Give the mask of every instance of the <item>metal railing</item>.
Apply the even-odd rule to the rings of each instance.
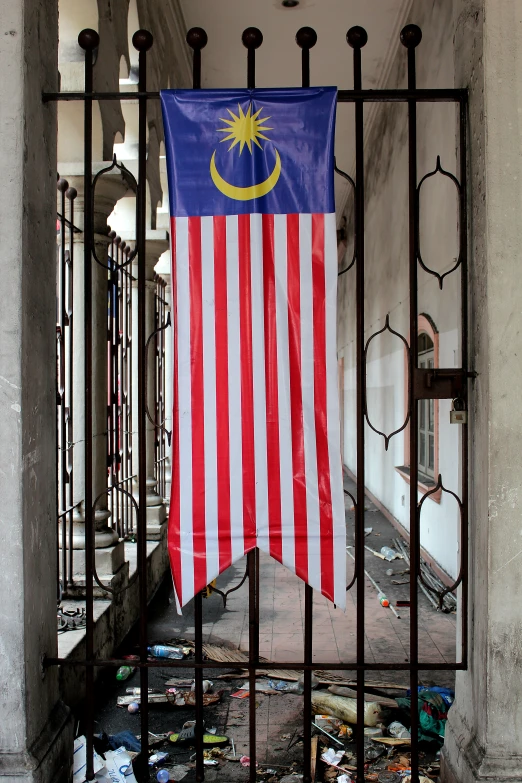
[[[108,288],[108,476],[110,524],[117,532],[120,539],[134,535],[134,510],[131,498],[134,475],[132,468],[132,446],[133,442],[132,419],[133,389],[132,372],[132,283],[135,279],[129,271],[128,261],[131,250],[114,231],[109,231],[111,243],[109,247],[107,282]]]
[[[460,569],[456,585],[461,585],[461,659],[443,663],[419,659],[419,614],[418,583],[422,576],[420,566],[420,516],[424,497],[418,502],[418,464],[412,459],[410,489],[410,638],[409,661],[369,661],[365,651],[365,431],[367,415],[366,397],[365,280],[364,104],[375,102],[403,102],[408,110],[409,267],[409,341],[402,337],[407,347],[409,373],[407,417],[411,455],[418,455],[418,401],[422,399],[467,399],[468,383],[467,238],[466,189],[467,91],[462,89],[416,89],[416,49],[421,39],[421,30],[410,24],[401,33],[401,41],[406,49],[408,82],[406,89],[362,90],[362,50],[367,41],[366,30],[353,26],[346,35],[353,52],[353,90],[338,90],[338,103],[355,103],[354,134],[356,155],[355,176],[353,180],[355,221],[355,252],[350,268],[355,278],[356,299],[357,409],[356,413],[357,487],[353,501],[355,512],[355,575],[346,590],[356,588],[356,657],[336,663],[313,661],[312,650],[314,619],[312,587],[305,587],[303,659],[298,662],[261,662],[259,652],[259,557],[257,549],[248,554],[249,610],[249,647],[248,668],[251,694],[255,692],[256,669],[304,670],[303,719],[303,783],[311,782],[311,700],[312,672],[316,670],[355,670],[357,681],[357,782],[365,781],[364,688],[366,671],[407,671],[412,693],[416,693],[420,670],[462,670],[468,667],[467,601],[468,579],[468,455],[467,426],[463,425],[460,458],[462,480],[458,502],[461,514]],[[138,102],[139,123],[138,202],[136,231],[138,264],[138,331],[132,336],[138,342],[138,461],[139,465],[138,568],[140,606],[139,645],[140,693],[147,694],[149,668],[195,669],[196,719],[196,779],[203,782],[205,774],[203,750],[203,680],[205,668],[228,669],[231,664],[204,661],[202,594],[194,598],[195,656],[193,660],[148,660],[147,614],[146,483],[145,424],[149,412],[146,397],[145,271],[146,223],[146,141],[148,101],[159,99],[159,93],[147,91],[147,53],[154,42],[150,33],[142,30],[134,34],[133,43],[139,54],[139,83],[137,92],[93,93],[93,63],[100,36],[94,30],[83,30],[78,40],[85,53],[85,88],[83,92],[44,94],[44,101],[79,100],[84,109],[85,223],[85,311],[86,379],[91,377],[92,306],[91,271],[93,249],[92,164],[92,106],[94,100],[129,100]],[[461,345],[462,367],[428,371],[418,368],[418,265],[424,266],[419,254],[419,184],[417,174],[417,103],[450,102],[458,108],[459,125],[458,144],[459,167],[458,190],[460,245],[457,267],[461,276]],[[86,677],[85,721],[87,741],[87,780],[94,779],[92,760],[94,725],[94,667],[123,665],[123,660],[96,658],[94,647],[93,592],[93,570],[88,566],[86,578],[86,651],[84,660],[46,659],[45,666],[68,665],[85,667]],[[92,456],[92,390],[87,383],[83,402],[86,413],[85,503],[87,534],[86,563],[93,563]],[[255,54],[264,39],[257,28],[247,28],[242,39],[247,51],[247,88],[255,88]],[[302,87],[310,86],[310,52],[318,37],[311,28],[302,28],[295,37],[302,54]],[[193,51],[193,89],[201,88],[201,52],[208,40],[204,30],[194,27],[186,37]],[[142,697],[140,713],[141,729],[141,753],[134,762],[137,772],[146,779],[148,753],[149,708],[147,699]],[[413,783],[419,780],[418,739],[419,716],[416,698],[411,700],[411,776]],[[251,783],[256,780],[256,700],[251,697],[249,708],[250,734],[250,765],[248,773]],[[162,411],[157,409],[154,423],[161,421]],[[163,458],[158,444],[157,463]],[[385,442],[393,436],[383,434]],[[441,478],[437,486],[444,489]]]
[[[67,180],[59,178],[57,184],[60,202],[60,210],[57,214],[57,324],[56,328],[57,344],[57,385],[56,390],[57,412],[57,449],[59,547],[58,568],[58,595],[62,596],[73,583],[73,548],[69,544],[73,537],[73,514],[75,507],[73,489],[73,451],[74,447],[73,428],[73,321],[74,247],[74,233],[82,233],[74,224],[74,203],[78,192],[68,184]]]

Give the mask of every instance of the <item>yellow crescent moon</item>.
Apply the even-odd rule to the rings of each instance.
[[[269,193],[275,186],[279,178],[281,171],[281,161],[277,150],[275,150],[275,165],[273,170],[269,177],[264,181],[260,183],[245,187],[234,186],[223,179],[217,170],[215,162],[215,158],[216,150],[213,154],[210,163],[210,174],[215,185],[223,194],[232,199],[244,201],[250,200],[261,197]]]

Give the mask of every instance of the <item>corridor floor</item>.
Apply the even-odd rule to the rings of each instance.
[[[303,656],[304,605],[304,586],[296,577],[266,555],[261,555],[260,586],[260,655],[274,661],[300,661]],[[258,762],[269,766],[288,765],[301,758],[302,744],[286,751],[290,736],[302,726],[302,697],[290,694],[265,695],[258,693],[256,697]],[[400,609],[400,619],[395,618],[390,609],[380,606],[375,588],[366,579],[365,592],[365,654],[368,662],[404,662],[408,660],[409,638],[409,609]],[[347,662],[356,660],[356,595],[353,587],[348,595],[347,610],[343,612],[315,593],[314,598],[314,660],[318,662]],[[240,589],[230,594],[225,609],[219,595],[213,594],[203,601],[203,637],[205,642],[248,652],[248,581]],[[451,662],[455,657],[456,617],[435,610],[423,594],[419,592],[419,655],[421,660],[431,663]],[[244,677],[230,681],[214,679],[214,689],[225,688],[222,704],[207,708],[206,722],[234,739],[236,753],[248,755],[248,698],[240,700],[230,697],[246,681]],[[177,638],[194,639],[194,620],[192,606],[186,607],[180,617],[168,587],[152,603],[149,613],[149,643]],[[110,733],[127,729],[139,733],[139,718],[115,707],[116,697],[130,682],[118,684],[105,680],[104,691],[100,701],[97,719],[101,728]],[[406,567],[403,561],[385,562],[366,551],[366,569],[392,602],[408,597],[409,585],[393,585],[391,580],[407,582],[408,575],[399,575]],[[390,545],[397,532],[378,510],[367,500],[365,526],[373,528],[366,540],[368,547],[378,551],[383,545]],[[169,708],[150,707],[151,731],[158,733],[179,729],[182,722],[192,717],[190,711]],[[408,685],[408,672],[372,671],[367,674],[367,683],[394,683],[403,687]],[[239,584],[245,572],[246,562],[244,558],[217,580],[219,590],[226,591]],[[224,778],[217,767],[206,770],[208,780],[247,780],[248,770],[229,762]],[[429,671],[429,665],[426,671],[419,672],[419,681],[424,684],[453,686],[454,672]],[[164,670],[151,670],[151,686],[162,688],[168,676],[183,676],[179,671],[170,675]],[[347,496],[347,544],[353,545],[353,513]],[[178,750],[175,763],[189,760],[190,752]],[[212,670],[211,663],[204,676],[213,679],[224,670]],[[353,574],[353,561],[347,556],[348,582]],[[185,781],[189,783],[194,778],[192,769]],[[393,577],[385,574],[390,567],[394,572]],[[130,685],[139,684],[135,675]],[[125,652],[133,651],[131,642]],[[185,676],[193,676],[189,668]]]

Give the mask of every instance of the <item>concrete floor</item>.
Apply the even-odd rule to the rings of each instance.
[[[260,655],[275,661],[300,661],[303,655],[304,586],[297,578],[266,555],[261,555]],[[283,768],[274,765],[288,765],[302,758],[302,744],[286,752],[290,735],[302,725],[302,697],[289,694],[265,695],[256,693],[258,761],[282,772]],[[356,596],[352,587],[345,614],[315,593],[314,598],[314,660],[318,662],[347,662],[355,660],[356,630]],[[408,660],[409,609],[401,610],[401,619],[396,619],[390,609],[381,607],[372,584],[366,579],[365,600],[366,629],[365,648],[369,662],[403,662]],[[204,641],[248,651],[248,582],[239,589],[230,595],[225,610],[219,596],[214,594],[203,602],[204,624]],[[419,656],[431,664],[455,659],[456,615],[446,615],[436,611],[423,594],[419,592]],[[206,723],[234,739],[237,752],[248,755],[248,699],[238,700],[229,697],[243,682],[245,678],[214,685],[226,689],[221,704],[206,709]],[[151,642],[176,638],[194,639],[194,618],[191,604],[178,616],[168,583],[153,603],[149,613],[149,638]],[[125,687],[139,683],[135,674],[132,681],[120,684],[106,678],[101,689],[98,713],[99,728],[111,733],[127,729],[139,734],[139,717],[115,707],[117,693],[125,693]],[[408,597],[409,586],[393,586],[390,580],[408,577],[386,576],[386,569],[404,570],[403,561],[385,562],[366,552],[366,568],[391,601]],[[379,551],[382,545],[390,545],[397,532],[373,505],[367,501],[366,527],[374,528],[367,539],[368,546]],[[151,706],[151,731],[157,733],[179,729],[184,721],[193,717],[191,709]],[[223,768],[208,768],[208,780],[230,781],[247,779],[249,771],[229,761]],[[245,571],[246,561],[241,560],[218,579],[217,586],[226,591],[239,583]],[[368,672],[367,682],[408,685],[408,672]],[[423,684],[453,685],[454,672],[433,672],[428,668],[418,676]],[[151,671],[151,687],[162,687],[169,674],[162,670]],[[347,502],[347,542],[353,544],[353,515]],[[170,764],[186,762],[192,752],[180,748],[171,759]],[[211,679],[221,672],[210,669],[204,674]],[[349,580],[353,571],[353,561],[347,557]],[[193,769],[184,780],[188,783],[195,779]],[[133,652],[130,638],[124,652]],[[192,676],[192,670],[187,670],[186,676]]]

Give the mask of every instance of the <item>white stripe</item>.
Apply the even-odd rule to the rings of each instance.
[[[191,366],[190,343],[190,300],[189,265],[188,218],[176,218],[176,261],[177,291],[178,351],[179,449],[180,456],[179,465],[180,487],[180,541],[182,577],[182,592],[180,602],[183,606],[193,595],[194,575],[193,546],[192,493],[192,438],[191,415]]]
[[[228,363],[230,478],[230,512],[232,555],[232,563],[244,554],[242,462],[241,394],[240,310],[239,277],[238,216],[226,216],[227,288]]]
[[[275,271],[277,352],[279,428],[281,505],[282,531],[282,555],[284,564],[295,573],[295,531],[293,485],[292,442],[292,431],[290,393],[289,345],[288,324],[287,235],[287,215],[274,215],[274,249]]]
[[[313,291],[312,268],[312,236],[311,215],[304,214],[299,216],[300,247],[301,362],[304,440],[307,514],[308,526],[308,572],[309,584],[316,589],[321,590],[320,524],[315,418],[314,369]]]
[[[325,253],[326,325],[326,371],[327,393],[327,424],[334,539],[333,545],[334,561],[334,601],[342,610],[346,607],[346,531],[340,445],[340,431],[336,344],[337,267],[336,229],[335,214],[325,214],[324,219]]]
[[[267,439],[266,428],[265,350],[264,329],[264,300],[262,234],[262,215],[253,213],[250,217],[251,233],[251,277],[252,299],[252,355],[253,377],[254,419],[254,447],[256,490],[256,518],[258,534],[258,545],[264,552],[269,552],[268,517]]]
[[[207,570],[206,585],[219,574],[219,543],[218,534],[217,449],[216,392],[215,316],[214,261],[214,229],[212,217],[201,217],[202,303],[203,368],[204,442],[205,490],[206,566]]]

